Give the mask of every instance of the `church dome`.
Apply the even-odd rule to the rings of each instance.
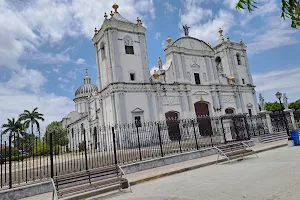
[[[91,79],[88,75],[87,69],[86,71],[86,75],[84,79],[84,84],[82,85],[76,90],[75,94],[75,98],[82,97],[86,97],[91,95],[93,91],[98,91],[98,89],[96,85],[91,84]]]

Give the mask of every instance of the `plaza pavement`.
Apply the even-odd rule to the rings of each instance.
[[[248,156],[246,160],[237,163],[212,165],[216,160],[217,156],[214,155],[192,160],[165,166],[126,175],[129,181],[134,184],[139,184],[132,187],[133,191],[133,194],[114,193],[96,198],[91,198],[93,199],[126,200],[124,199],[137,200],[153,200],[155,199],[160,200],[159,196],[164,197],[163,200],[205,199],[209,197],[208,195],[219,194],[219,191],[223,191],[223,189],[231,187],[231,181],[233,181],[232,186],[236,196],[240,189],[235,185],[238,181],[233,178],[245,175],[251,176],[256,180],[260,180],[260,174],[252,173],[251,171],[261,167],[262,169],[269,170],[269,169],[265,164],[266,160],[273,159],[274,155],[278,155],[276,159],[280,159],[282,155],[279,153],[281,152],[291,151],[292,155],[296,153],[292,151],[295,151],[299,153],[298,158],[300,155],[300,147],[289,148],[285,147],[258,154],[260,158],[257,159],[254,155]],[[285,140],[264,144],[256,144],[256,146],[252,147],[257,152],[269,150],[281,146],[286,146],[286,140]],[[34,200],[41,199],[46,200],[51,199],[51,193],[44,194],[26,198],[22,200]],[[248,172],[247,162],[251,166],[250,162],[256,162],[256,168],[249,167],[251,172]],[[201,188],[194,187],[207,182],[209,185],[201,185]],[[227,193],[221,194],[223,195],[221,199],[227,199],[224,197],[228,197]],[[176,173],[190,170],[192,171],[177,174]],[[225,178],[224,180],[218,180],[218,177]],[[198,167],[210,165],[212,166],[200,168]],[[242,199],[247,198],[246,192]],[[225,175],[227,174],[233,174],[232,177]],[[275,198],[267,200],[280,200]],[[246,184],[248,179],[243,179]],[[241,169],[235,166],[243,166]],[[214,197],[209,199],[219,199]],[[172,174],[176,174],[177,175],[168,176]],[[300,166],[300,158],[298,164]],[[225,180],[228,176],[229,180]],[[206,188],[205,192],[202,188]],[[210,193],[212,189],[214,192]],[[146,181],[150,182],[142,183]],[[177,194],[176,192],[182,192]],[[193,192],[192,187],[195,191]]]

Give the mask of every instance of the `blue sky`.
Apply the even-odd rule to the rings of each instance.
[[[257,0],[260,9],[252,13],[236,11],[234,7],[237,0],[121,0],[59,0],[36,0],[20,1],[0,0],[0,103],[0,124],[4,123],[8,117],[16,117],[25,109],[31,109],[37,106],[47,119],[45,124],[49,123],[54,120],[59,120],[66,114],[74,109],[73,99],[75,90],[83,83],[84,69],[88,68],[92,81],[96,84],[96,72],[94,48],[91,40],[94,27],[100,28],[104,18],[104,12],[108,13],[112,10],[111,6],[116,2],[119,6],[119,13],[126,18],[134,22],[140,16],[147,29],[147,43],[149,59],[149,69],[155,68],[157,64],[157,57],[160,56],[164,62],[164,48],[169,35],[174,41],[184,34],[180,24],[186,24],[190,27],[190,35],[213,44],[217,41],[219,28],[224,29],[224,35],[234,41],[243,40],[247,47],[249,62],[258,93],[262,91],[267,101],[276,101],[274,94],[277,90],[287,93],[288,99],[292,101],[300,98],[300,89],[297,82],[300,76],[300,49],[299,44],[300,34],[299,30],[290,28],[290,22],[280,19],[281,4],[279,0]]]

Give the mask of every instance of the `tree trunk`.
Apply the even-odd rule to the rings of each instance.
[[[33,123],[31,123],[31,132],[33,136]]]

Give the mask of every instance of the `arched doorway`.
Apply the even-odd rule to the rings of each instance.
[[[209,111],[208,104],[204,102],[200,101],[194,104],[195,111],[200,134],[202,136],[208,136],[212,135],[212,130],[211,123],[209,115]]]
[[[97,142],[98,144],[97,137],[97,129],[98,128],[94,127],[94,132],[93,130],[94,134],[93,132],[94,138],[95,149],[97,149]]]
[[[179,119],[178,112],[172,111],[168,111],[170,112],[165,113],[166,123],[167,124],[169,137],[171,141],[177,141],[181,139],[179,123]]]
[[[232,108],[226,108],[225,110],[225,114],[234,114],[234,109]]]

